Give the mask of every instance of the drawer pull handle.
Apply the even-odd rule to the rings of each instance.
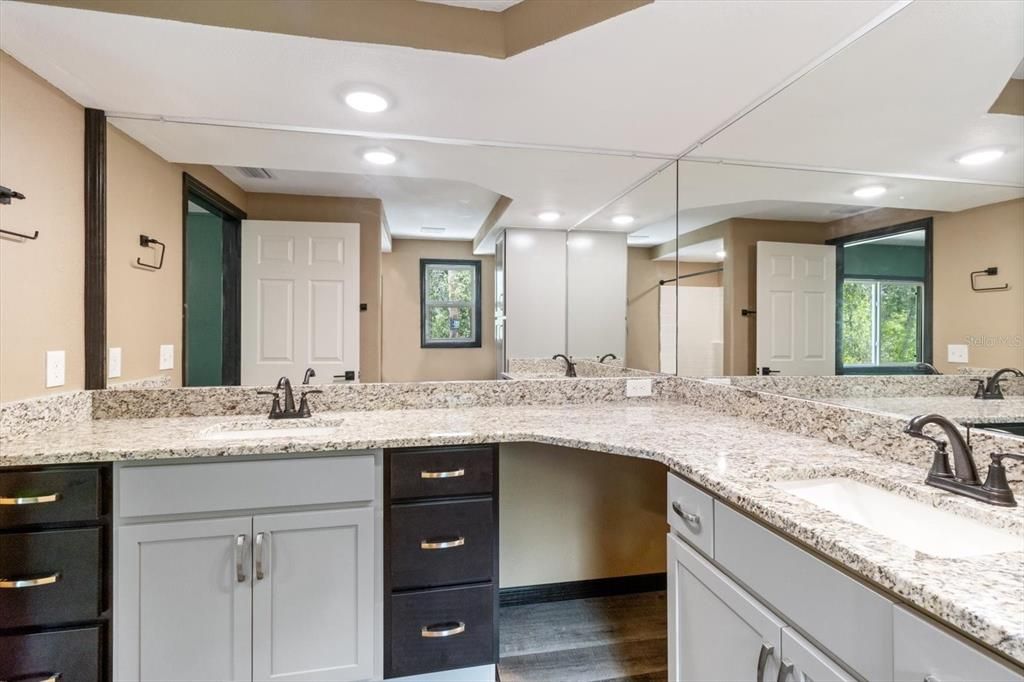
[[[790,660],[782,659],[779,669],[776,682],[785,682],[786,679],[791,676],[794,670],[794,666]]]
[[[56,673],[49,673],[33,674],[22,677],[12,678],[7,682],[59,682],[62,678],[62,673],[58,672]]]
[[[420,545],[421,549],[428,550],[437,550],[457,547],[465,545],[465,537],[460,536],[454,538],[446,539],[421,540]]]
[[[448,622],[426,626],[421,627],[421,637],[426,638],[443,638],[457,635],[465,632],[466,626],[464,622]]]
[[[235,557],[236,579],[237,583],[243,583],[246,581],[246,577],[243,560],[244,554],[244,547],[246,540],[246,534],[238,534],[236,538],[234,553]]]
[[[61,493],[53,493],[44,495],[20,497],[0,497],[0,505],[4,506],[11,505],[29,505],[51,503],[61,500]]]
[[[465,475],[465,469],[463,468],[447,471],[438,471],[434,472],[428,471],[421,471],[419,476],[423,479],[440,479],[462,477]]]
[[[765,682],[764,677],[767,661],[774,651],[774,646],[762,642],[760,649],[757,664],[755,682]]]
[[[264,571],[263,555],[264,551],[264,532],[258,532],[255,537],[255,576],[257,580],[263,580],[265,576]]]
[[[695,527],[700,528],[701,522],[699,515],[683,510],[679,502],[673,500],[672,505],[672,510],[687,523]]]
[[[58,582],[60,578],[60,573],[56,572],[51,574],[34,578],[15,579],[5,578],[0,578],[0,589],[21,589],[25,588],[49,585]]]

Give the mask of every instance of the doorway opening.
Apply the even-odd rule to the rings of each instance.
[[[189,174],[183,173],[183,336],[182,343],[183,363],[182,386],[240,385],[240,308],[241,221],[247,217],[242,210]]]

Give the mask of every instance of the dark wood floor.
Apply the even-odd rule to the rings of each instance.
[[[500,682],[663,682],[667,681],[666,605],[664,591],[639,594],[504,607],[500,611]]]

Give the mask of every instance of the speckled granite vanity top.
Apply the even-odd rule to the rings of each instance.
[[[238,416],[95,420],[62,426],[41,434],[2,443],[0,466],[80,462],[215,457],[264,453],[325,452],[352,449],[487,442],[538,442],[656,460],[701,485],[729,503],[799,541],[855,573],[1024,664],[1024,508],[999,509],[923,486],[926,462],[913,466],[812,438],[776,430],[762,424],[671,401],[591,405],[473,407],[453,409],[417,409],[322,413],[310,420],[272,423],[263,418]],[[819,508],[771,485],[780,480],[847,476],[1021,535],[1021,551],[960,559],[944,559],[920,553]],[[267,437],[264,428],[279,428],[292,434]],[[1014,484],[1019,496],[1024,497],[1019,482]]]
[[[1016,396],[1008,396],[1002,400],[981,400],[968,396],[906,396],[894,397],[824,398],[825,401],[839,405],[899,416],[910,416],[933,413],[940,414],[958,422],[978,424],[989,423],[1024,422],[1024,397]]]

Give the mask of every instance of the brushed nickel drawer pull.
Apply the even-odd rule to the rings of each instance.
[[[246,580],[246,575],[243,562],[244,554],[244,548],[246,541],[246,534],[240,534],[236,536],[234,551],[236,577],[236,581],[243,584]]]
[[[0,506],[13,505],[30,505],[56,502],[61,499],[61,493],[51,493],[51,494],[32,496],[18,497],[0,497]]]
[[[7,578],[0,578],[0,589],[20,589],[32,587],[49,585],[58,582],[61,574],[58,571],[51,574],[34,578],[15,579]]]
[[[465,475],[465,468],[455,469],[456,470],[431,472],[429,471],[421,471],[419,476],[423,479],[440,479],[462,477]]]
[[[258,532],[255,537],[255,575],[257,580],[263,580],[265,576],[264,573],[263,550],[264,544],[264,532]]]
[[[765,682],[764,678],[767,662],[774,652],[774,647],[766,643],[762,643],[759,652],[756,671],[755,682]]]
[[[62,678],[62,673],[58,672],[56,673],[43,673],[39,675],[35,675],[28,677],[19,677],[11,682],[59,682]]]
[[[696,527],[700,527],[701,523],[699,515],[684,511],[678,501],[672,501],[672,510],[687,523]]]
[[[465,545],[465,538],[461,536],[451,539],[421,540],[420,545],[421,549],[428,550],[435,550],[452,548]]]
[[[443,638],[457,635],[465,632],[466,626],[464,622],[448,622],[426,626],[421,627],[421,637],[428,638]]]

